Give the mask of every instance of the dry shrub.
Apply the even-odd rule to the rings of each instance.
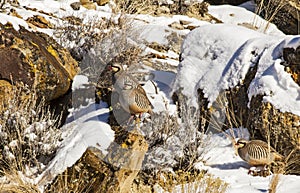
[[[290,2],[286,0],[277,0],[272,3],[272,1],[270,0],[256,0],[256,1],[258,5],[256,10],[256,14],[259,15],[261,15],[264,19],[268,21],[267,25],[265,27],[265,31],[267,30],[271,22],[273,22],[273,21],[275,17],[282,8]],[[253,26],[256,26],[257,21],[256,20],[257,17],[255,17],[253,23],[254,23]],[[282,18],[282,20],[285,20],[285,18]],[[275,2],[277,3],[274,3]]]
[[[116,4],[114,12],[117,13],[119,12],[129,14],[139,14],[162,15],[187,15],[192,17],[201,18],[203,19],[208,10],[208,4],[205,2],[190,1],[190,2],[182,0],[177,1],[173,1],[173,3],[168,2],[164,2],[157,0],[137,0],[133,1],[129,0],[115,0],[115,4]]]
[[[13,170],[6,173],[4,173],[5,179],[5,181],[1,181],[0,184],[0,193],[38,193],[40,192],[37,187],[28,181],[26,181],[23,175],[19,172],[15,170]]]
[[[218,178],[216,178],[205,171],[192,170],[186,171],[180,171],[180,170],[173,173],[164,171],[161,171],[157,173],[154,179],[159,186],[166,191],[171,192],[193,193],[197,192],[206,193],[225,193],[228,186],[228,184]]]
[[[10,99],[5,106],[6,108],[0,112],[0,150],[1,154],[0,169],[2,171],[1,175],[4,175],[13,171],[18,171],[27,177],[34,177],[42,171],[43,165],[47,164],[53,157],[59,145],[61,139],[60,134],[61,133],[58,127],[60,120],[60,116],[53,113],[52,112],[43,99],[37,97],[36,93],[30,90],[25,85],[19,85],[12,90]]]
[[[148,0],[133,0],[135,1],[129,0],[115,0],[116,7],[115,12],[119,12],[131,14],[152,13],[154,12],[153,5],[158,3],[156,2],[158,1]]]
[[[199,126],[199,118],[198,120],[199,111],[192,107],[188,106],[183,96],[179,96],[180,105],[179,106],[180,111],[179,115],[175,114],[171,115],[166,112],[162,112],[158,114],[152,114],[150,122],[146,122],[141,128],[149,145],[149,149],[144,162],[144,167],[147,169],[161,170],[162,169],[171,168],[176,171],[180,170],[187,171],[193,169],[196,163],[205,162],[204,155],[210,150],[211,146],[209,144],[210,137],[198,130]]]
[[[62,174],[57,176],[57,177],[52,184],[47,187],[46,186],[45,193],[65,193],[74,192],[78,193],[89,192],[90,187],[93,186],[93,180],[87,182],[85,178],[86,174],[88,171],[81,170],[77,171],[75,167],[69,168]],[[96,171],[92,171],[90,172],[94,172]]]
[[[195,164],[201,162],[205,162],[204,155],[209,151],[212,146],[208,144],[210,140],[210,137],[199,131],[199,118],[198,120],[199,111],[192,107],[189,107],[183,95],[178,96],[180,115],[170,115],[165,112],[152,115],[151,122],[146,122],[141,128],[149,144],[149,148],[143,164],[144,170],[140,174],[141,178],[146,181],[151,185],[158,184],[164,189],[171,192],[179,189],[183,192],[225,192],[227,185],[221,180],[213,177],[205,171],[195,170]]]
[[[276,193],[276,189],[278,185],[280,179],[279,174],[274,174],[269,185],[269,193]]]

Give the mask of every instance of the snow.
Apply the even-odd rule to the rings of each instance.
[[[279,30],[278,29],[274,24],[270,23],[267,21],[256,15],[242,7],[235,7],[228,5],[222,5],[220,6],[209,6],[209,13],[211,14],[222,21],[226,24],[242,25],[249,26],[252,28],[257,28],[256,30],[260,32],[262,32],[266,34],[278,36],[282,36],[285,34]]]
[[[8,22],[12,24],[14,29],[17,31],[21,28],[19,27],[22,26],[26,28],[27,30],[28,28],[28,24],[22,19],[12,16],[2,13],[0,13],[0,23],[2,23],[4,25],[8,23]]]
[[[170,27],[168,26],[171,24],[175,22],[180,23],[180,21],[186,21],[191,23],[188,25],[198,26],[205,25],[209,23],[205,21],[201,21],[194,18],[190,18],[186,16],[181,16],[177,15],[170,17],[154,17],[147,15],[142,15],[142,14],[136,16],[134,21],[132,25],[136,26],[135,27],[135,31],[139,34],[139,38],[149,43],[155,42],[159,44],[160,45],[168,45],[169,41],[167,38],[173,31],[179,35],[185,35],[190,32],[188,31],[190,30],[177,30]]]
[[[84,86],[90,83],[89,82],[88,77],[87,77],[83,75],[76,75],[73,80],[72,87],[72,91],[78,90],[86,87]]]

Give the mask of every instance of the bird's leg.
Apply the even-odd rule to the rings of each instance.
[[[138,127],[139,129],[140,127],[141,120],[139,115],[137,118],[136,116],[135,123]]]
[[[129,125],[133,122],[135,124],[140,124],[141,120],[141,112],[138,116],[134,114],[131,115],[127,123]]]
[[[135,120],[135,115],[133,114],[131,114],[130,118],[128,120],[127,125],[129,125],[133,122],[134,124]]]

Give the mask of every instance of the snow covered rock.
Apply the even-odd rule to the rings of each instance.
[[[238,127],[242,126],[248,128],[253,137],[266,140],[270,137],[271,145],[284,155],[288,155],[291,151],[299,146],[300,124],[300,102],[299,97],[300,87],[287,71],[284,65],[286,62],[283,56],[283,49],[292,47],[295,51],[300,44],[300,38],[297,36],[273,36],[260,33],[243,27],[220,24],[218,25],[207,25],[194,30],[186,38],[182,46],[181,59],[178,69],[177,77],[174,85],[174,89],[177,93],[182,94],[187,98],[188,104],[196,108],[201,109],[201,113],[207,123],[204,129],[208,129],[211,122],[218,125],[220,130],[231,126]],[[295,153],[291,157],[296,160],[299,154]],[[297,170],[299,173],[299,165]]]

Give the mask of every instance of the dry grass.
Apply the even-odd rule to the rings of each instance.
[[[115,0],[116,8],[115,6],[114,12],[116,13],[120,12],[122,13],[133,14],[154,13],[155,9],[154,11],[153,7],[155,1],[151,0],[133,0],[135,1],[129,0]]]
[[[116,5],[113,10],[114,13],[133,14],[148,14],[156,16],[165,15],[186,15],[192,17],[204,19],[208,19],[209,18],[205,16],[208,10],[208,4],[204,2],[200,3],[196,1],[190,2],[186,2],[183,0],[175,1],[172,3],[163,2],[156,0],[137,0],[133,1],[127,0],[115,0]]]
[[[23,176],[23,174],[15,170],[11,171],[4,173],[5,179],[5,181],[0,182],[0,193],[38,193],[40,192],[37,187],[28,181],[26,181],[26,177]]]
[[[0,10],[2,10],[5,3],[5,0],[0,0]]]
[[[274,174],[269,185],[269,193],[276,193],[276,191],[280,178],[279,174]]]
[[[198,192],[205,193],[225,193],[228,186],[228,184],[218,178],[216,178],[212,176],[204,171],[193,170],[187,171],[183,171],[179,170],[174,173],[168,172],[158,172],[156,178],[157,176],[157,182],[161,188],[162,187],[165,190],[169,192],[173,192],[192,193]]]
[[[274,19],[276,15],[283,7],[289,3],[289,1],[285,0],[276,0],[277,2],[277,6],[273,6],[275,5],[271,3],[273,1],[269,0],[260,0],[257,7],[256,12],[257,15],[254,18],[253,22],[253,26],[257,26],[257,19],[259,16],[259,15],[263,16],[264,19],[268,21],[267,25],[265,27],[265,31],[268,29],[270,24]],[[282,19],[284,19],[283,17]]]
[[[0,113],[0,148],[1,156],[0,166],[1,176],[5,176],[10,182],[6,184],[0,190],[7,190],[11,188],[11,192],[17,192],[18,189],[24,189],[24,191],[30,192],[31,186],[27,187],[28,183],[22,180],[27,179],[32,179],[42,172],[43,165],[48,163],[54,155],[58,147],[60,139],[60,132],[58,128],[60,121],[60,115],[54,115],[43,99],[37,97],[37,94],[33,92],[23,85],[19,85],[11,90],[11,96]]]

